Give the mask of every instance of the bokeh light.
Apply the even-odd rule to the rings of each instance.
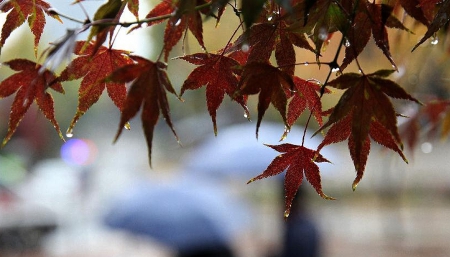
[[[88,165],[94,162],[97,156],[98,150],[96,146],[92,141],[85,139],[69,139],[61,148],[61,157],[66,163],[74,165]]]

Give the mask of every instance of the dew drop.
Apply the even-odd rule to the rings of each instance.
[[[244,118],[248,118],[248,116],[249,116],[247,112],[244,112]]]
[[[338,67],[332,68],[331,72],[332,71],[333,72],[338,72],[340,69]]]
[[[273,16],[268,16],[267,19],[267,21],[272,21],[273,20]]]
[[[438,37],[434,37],[430,43],[433,45],[437,45],[439,42],[439,41]]]
[[[309,64],[310,63],[306,62],[305,61],[304,66],[308,66]]]
[[[129,122],[127,122],[124,124],[124,128],[128,130],[131,130],[131,126]]]
[[[287,211],[285,211],[284,214],[284,218],[287,219],[288,218],[290,213]]]
[[[423,142],[425,143],[422,143],[421,147],[421,151],[426,154],[431,153],[433,149],[433,145],[432,144],[428,142]]]
[[[318,37],[321,41],[325,41],[328,37],[328,32],[326,28],[323,27],[319,29],[319,32]]]
[[[246,43],[242,45],[241,50],[244,52],[248,52],[250,48],[248,44],[247,45]]]
[[[174,24],[174,26],[179,26],[181,22],[181,19],[178,19]]]
[[[349,40],[347,39],[345,39],[344,44],[344,46],[348,48],[349,46],[350,48],[351,44]]]
[[[66,137],[71,138],[74,136],[73,131],[73,129],[71,128],[69,128],[66,133]]]

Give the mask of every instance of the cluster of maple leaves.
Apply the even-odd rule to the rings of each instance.
[[[264,114],[271,104],[279,113],[286,127],[283,139],[305,109],[321,126],[316,134],[328,129],[318,149],[308,149],[302,145],[284,144],[268,146],[281,153],[262,173],[248,182],[278,174],[286,170],[285,185],[287,218],[294,197],[304,177],[323,198],[332,199],[322,192],[320,173],[317,162],[329,162],[319,151],[327,145],[347,140],[350,154],[357,174],[353,184],[354,190],[363,176],[372,140],[396,152],[405,160],[402,141],[397,126],[397,113],[390,98],[402,99],[421,103],[388,77],[398,68],[391,54],[387,28],[393,28],[411,33],[397,17],[404,13],[427,27],[427,31],[412,50],[447,27],[450,17],[450,0],[397,0],[383,1],[347,0],[242,0],[238,6],[235,1],[221,0],[162,0],[143,18],[138,15],[140,0],[109,0],[98,9],[92,19],[88,18],[77,28],[70,30],[41,54],[45,57],[37,60],[15,59],[2,63],[17,72],[0,83],[0,99],[15,94],[11,109],[8,130],[1,146],[9,141],[31,104],[35,102],[48,120],[52,123],[60,137],[64,138],[54,114],[54,103],[49,89],[64,94],[63,82],[81,78],[77,110],[66,134],[71,134],[76,123],[100,97],[105,89],[121,114],[116,140],[132,118],[141,110],[141,117],[151,161],[153,130],[161,114],[178,141],[171,119],[167,93],[171,93],[180,99],[186,90],[195,90],[206,86],[206,105],[212,120],[214,133],[217,134],[216,113],[226,94],[242,107],[248,115],[247,100],[249,95],[258,95],[256,137]],[[0,47],[4,45],[12,32],[27,21],[34,36],[35,55],[38,56],[38,44],[46,22],[46,15],[62,22],[61,18],[71,18],[55,11],[45,0],[1,0],[0,11],[7,16],[1,32]],[[158,59],[153,61],[124,50],[115,49],[112,43],[117,27],[130,27],[130,32],[165,22],[164,44]],[[205,51],[178,58],[197,66],[184,81],[179,94],[174,89],[166,72],[168,58],[175,45],[187,34],[191,33]],[[404,134],[410,147],[417,143],[421,121],[425,118],[436,128],[442,124],[444,136],[450,133],[450,101],[443,99],[430,103],[409,120]],[[207,18],[219,21],[226,10],[233,11],[241,22],[235,33],[241,33],[236,39],[232,38],[224,48],[214,52],[206,49],[203,38],[203,25]],[[296,65],[305,64],[297,60],[296,47],[314,53],[318,65],[327,65],[331,71],[339,71],[339,76],[332,81],[329,75],[325,81],[307,80],[295,75]],[[392,65],[393,70],[381,70],[368,74],[364,73],[358,59],[371,38]],[[330,88],[344,90],[338,104],[329,110],[322,110],[321,95],[328,93]],[[320,54],[331,39],[342,40],[335,57],[331,62],[323,62]],[[136,17],[136,21],[125,22],[120,19],[125,7]],[[67,58],[71,63],[58,75],[53,72]],[[345,72],[350,63],[356,63],[360,73]],[[86,40],[76,41],[85,30],[90,30]],[[343,60],[338,59],[340,50],[345,51]],[[82,5],[83,0],[77,0],[74,4]]]

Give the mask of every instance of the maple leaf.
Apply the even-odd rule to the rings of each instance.
[[[78,55],[72,62],[61,74],[57,80],[61,82],[64,81],[69,81],[82,78],[81,84],[79,90],[79,95],[77,111],[71,122],[67,132],[70,135],[76,123],[85,113],[90,107],[98,101],[105,87],[109,96],[119,110],[123,110],[126,94],[126,90],[125,83],[105,83],[103,80],[115,70],[133,62],[127,51],[113,49],[102,46],[96,51],[94,44],[89,44],[85,51],[81,51],[85,44],[85,41],[78,41],[75,46],[74,53]],[[95,50],[96,53],[92,55]]]
[[[450,0],[444,0],[439,8],[439,9],[433,20],[429,26],[427,31],[421,40],[413,47],[412,51],[416,50],[415,49],[429,38],[433,36],[439,29],[445,26],[449,22],[450,18]]]
[[[293,8],[293,15],[286,16],[285,18],[289,26],[289,29],[298,33],[306,33],[310,36],[316,47],[315,51],[317,59],[319,57],[324,45],[329,38],[329,35],[348,26],[348,19],[339,6],[334,1],[324,0],[310,1],[307,0],[298,2]]]
[[[449,134],[450,101],[441,99],[430,99],[423,108],[421,108],[410,117],[408,121],[404,123],[401,127],[400,134],[406,141],[408,147],[411,151],[416,148],[419,137],[419,133],[427,134],[430,137],[434,137],[439,127],[442,126],[441,132],[440,134],[441,138],[445,138]]]
[[[60,93],[64,93],[61,83],[50,84],[55,78],[54,74],[47,70],[42,71],[40,65],[34,62],[24,59],[15,59],[4,63],[3,64],[18,72],[10,76],[1,82],[0,87],[0,98],[4,98],[16,93],[15,98],[11,106],[11,110],[9,120],[8,131],[2,143],[2,148],[9,141],[21,121],[33,102],[36,102],[39,108],[44,115],[52,124],[62,140],[64,139],[54,115],[54,102],[51,94],[46,91],[50,88]]]
[[[98,22],[103,20],[106,22],[110,22],[114,20],[119,20],[121,15],[123,11],[124,5],[121,0],[108,0],[108,2],[99,7],[99,8],[94,15],[93,21]],[[97,37],[96,38],[94,46],[94,51],[91,52],[92,55],[94,55],[100,47],[106,40],[108,33],[112,33],[115,29],[115,26],[109,25],[96,24],[93,25],[82,49],[81,52],[84,52],[90,43],[93,37]]]
[[[290,90],[294,90],[295,86],[292,77],[279,69],[274,67],[270,64],[253,62],[245,66],[239,83],[239,89],[238,93],[242,95],[250,95],[259,93],[258,110],[258,117],[256,129],[256,136],[258,136],[258,130],[265,113],[271,102],[281,115],[286,126],[289,127],[286,118],[287,97],[285,91],[286,89]]]
[[[115,137],[115,141],[119,138],[125,125],[133,118],[142,107],[141,118],[148,149],[149,162],[151,167],[151,159],[153,132],[161,112],[168,125],[179,143],[178,137],[174,129],[170,116],[170,111],[166,91],[176,95],[174,90],[165,71],[166,65],[160,62],[155,62],[139,57],[134,57],[136,63],[127,65],[120,68],[113,72],[109,77],[105,79],[106,82],[121,83],[126,83],[131,82],[130,88],[127,95],[121,115],[118,132]]]
[[[202,0],[190,0],[173,2],[165,0],[160,3],[151,10],[145,18],[152,18],[160,16],[172,14],[167,22],[164,34],[164,53],[165,61],[168,61],[168,56],[173,47],[178,43],[184,33],[189,29],[197,40],[200,45],[204,49],[206,49],[203,40],[203,30],[202,21],[200,13],[203,9],[196,9],[197,5],[201,5],[206,2]],[[149,26],[162,22],[164,20],[160,20],[152,21],[146,24]]]
[[[284,186],[285,190],[285,211],[284,215],[286,219],[289,215],[293,200],[304,178],[310,183],[321,197],[327,199],[335,199],[324,194],[322,190],[321,179],[319,168],[315,163],[330,162],[319,153],[303,146],[302,146],[287,143],[279,145],[266,145],[281,153],[282,153],[274,159],[263,173],[251,179],[248,183],[261,179],[277,175],[286,170]]]
[[[4,24],[2,29],[0,43],[0,50],[4,45],[6,40],[14,30],[20,26],[27,20],[30,28],[35,37],[34,42],[34,52],[37,57],[37,50],[40,39],[43,32],[44,27],[46,23],[44,13],[57,20],[62,23],[61,19],[59,17],[56,13],[48,11],[51,7],[48,3],[42,0],[36,0],[32,1],[26,0],[8,0],[10,1],[3,0],[1,3],[0,10],[5,13],[9,12],[7,16]]]
[[[319,152],[324,146],[342,141],[348,138],[348,143],[350,154],[354,164],[357,175],[351,187],[355,190],[364,173],[365,167],[370,149],[370,141],[369,136],[378,143],[396,152],[407,162],[406,158],[401,151],[402,145],[397,128],[397,124],[396,113],[388,97],[413,101],[419,104],[419,101],[411,96],[398,85],[394,82],[384,78],[390,75],[394,71],[390,70],[382,70],[367,75],[363,74],[351,73],[343,74],[326,85],[340,89],[347,89],[338,102],[328,120],[315,134],[331,126],[326,135],[322,143],[317,147]]]
[[[383,4],[375,4],[366,2],[368,3],[359,3],[358,6],[359,11],[356,12],[351,27],[346,27],[341,31],[347,40],[345,52],[345,56],[339,69],[343,70],[363,51],[370,39],[371,34],[372,35],[378,48],[380,48],[385,56],[396,69],[396,65],[391,55],[387,31],[386,27],[396,28],[401,30],[410,31],[405,27],[392,14],[393,7]]]
[[[295,90],[296,91],[292,92],[293,96],[288,105],[287,122],[288,126],[292,126],[302,113],[308,108],[315,118],[320,125],[322,125],[323,121],[322,117],[324,116],[322,109],[322,104],[320,98],[319,93],[321,89],[321,85],[315,81],[310,81],[302,79],[294,75],[293,81],[295,86]],[[291,94],[290,91],[286,91],[287,96]],[[329,89],[325,89],[325,93],[329,93]]]
[[[127,0],[127,7],[130,12],[135,16],[138,21],[139,19],[139,0]]]
[[[199,53],[192,55],[184,56],[179,58],[200,66],[193,70],[183,84],[180,95],[181,97],[186,90],[191,90],[200,88],[206,86],[207,107],[213,122],[214,132],[217,136],[216,112],[223,100],[225,94],[229,95],[234,100],[240,104],[248,115],[248,111],[246,105],[246,99],[241,95],[234,95],[238,88],[238,80],[236,74],[239,63],[233,59],[225,56],[212,54]]]

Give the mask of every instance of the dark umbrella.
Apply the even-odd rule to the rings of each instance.
[[[210,248],[228,246],[232,237],[240,230],[245,229],[246,225],[250,219],[250,214],[244,205],[226,194],[224,190],[216,185],[210,185],[199,180],[182,177],[168,183],[152,181],[148,181],[136,183],[133,187],[123,193],[106,216],[105,221],[108,226],[112,228],[125,230],[134,234],[148,236],[181,252],[191,251],[202,248]]]

